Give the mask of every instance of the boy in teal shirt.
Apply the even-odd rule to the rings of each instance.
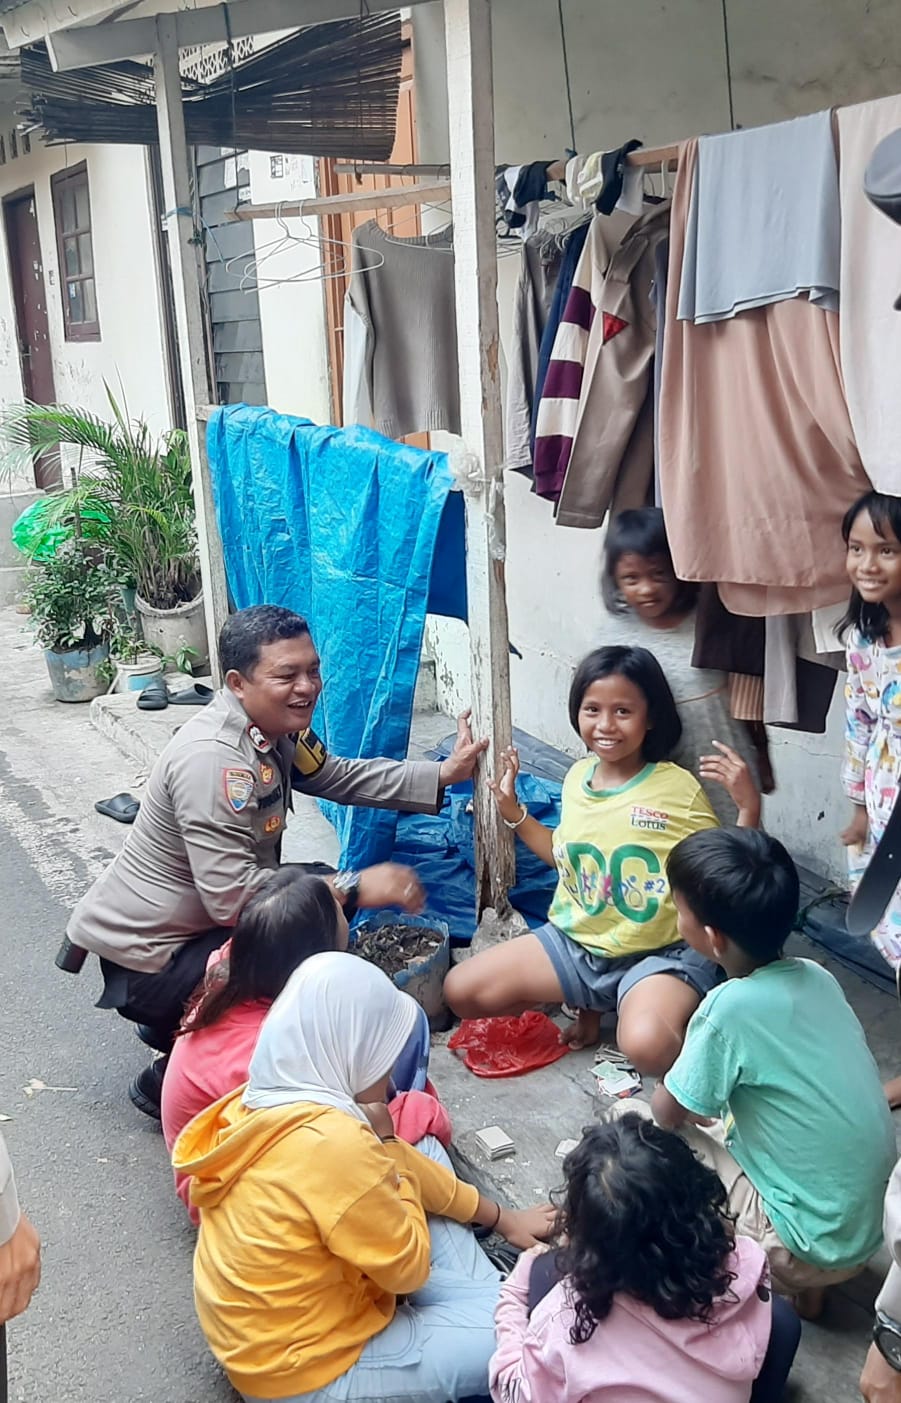
[[[659,1125],[683,1132],[701,1158],[717,1170],[727,1189],[738,1232],[756,1239],[767,1251],[775,1288],[794,1297],[800,1312],[810,1317],[820,1312],[825,1287],[856,1275],[881,1245],[882,1199],[896,1159],[894,1131],[877,1068],[860,1025],[836,980],[816,962],[782,955],[798,909],[799,886],[796,869],[783,845],[754,829],[712,829],[689,836],[672,851],[667,867],[683,941],[722,966],[730,978],[707,995],[689,1022],[683,1050],[653,1096],[651,1110]]]

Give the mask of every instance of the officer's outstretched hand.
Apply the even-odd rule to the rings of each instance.
[[[395,863],[382,863],[364,869],[360,872],[358,904],[359,908],[376,908],[395,906],[413,915],[422,911],[425,901],[425,892],[413,868]]]
[[[488,748],[489,742],[487,738],[474,740],[470,724],[471,710],[467,710],[457,718],[457,739],[451,755],[440,766],[440,783],[442,788],[473,778],[479,758]]]

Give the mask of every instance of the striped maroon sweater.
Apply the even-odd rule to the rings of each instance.
[[[537,495],[554,501],[558,500],[569,463],[576,431],[590,333],[603,293],[607,268],[614,248],[608,242],[617,225],[599,215],[594,219],[574,276],[572,286],[556,336],[537,414],[533,467],[534,484]],[[607,313],[605,318],[604,343],[626,325]]]

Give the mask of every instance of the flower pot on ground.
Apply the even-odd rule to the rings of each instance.
[[[60,546],[54,556],[31,569],[23,599],[30,612],[30,624],[37,642],[43,648],[54,696],[62,702],[85,702],[106,691],[109,683],[109,641],[114,629],[114,585],[97,546],[75,538]]]
[[[163,675],[164,666],[162,658],[156,650],[148,647],[142,638],[132,631],[116,634],[111,641],[110,652],[112,691],[117,692],[141,691],[150,681]]]
[[[89,648],[58,650],[45,649],[44,654],[54,698],[60,702],[71,703],[87,702],[108,691],[106,668],[109,662],[109,643],[101,642]]]
[[[150,652],[145,652],[133,661],[127,663],[111,656],[111,661],[115,669],[115,678],[112,690],[117,693],[140,692],[150,681],[163,676],[163,663],[159,656]]]
[[[209,654],[202,591],[193,598],[170,609],[157,608],[137,594],[135,603],[144,639],[168,658],[188,657],[194,667],[202,667],[208,662]]]
[[[137,608],[145,627],[146,641],[172,657],[190,647],[199,666],[209,659],[200,592],[195,513],[187,435],[177,429],[154,438],[144,420],[129,421],[107,389],[112,416],[108,421],[76,407],[28,404],[8,406],[0,417],[0,469],[8,475],[27,461],[37,462],[49,454],[59,455],[70,464],[77,453],[77,465],[71,468],[72,486],[52,497],[51,522],[68,523],[90,511],[102,518],[99,538],[116,579],[136,586]],[[165,640],[158,638],[161,619]]]

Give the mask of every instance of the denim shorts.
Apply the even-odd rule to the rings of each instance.
[[[663,973],[672,975],[691,986],[702,998],[726,977],[721,968],[680,941],[653,952],[612,958],[591,951],[549,922],[532,932],[538,939],[551,960],[567,1004],[574,1008],[590,1009],[603,1012],[618,1009],[628,991],[647,977]]]

